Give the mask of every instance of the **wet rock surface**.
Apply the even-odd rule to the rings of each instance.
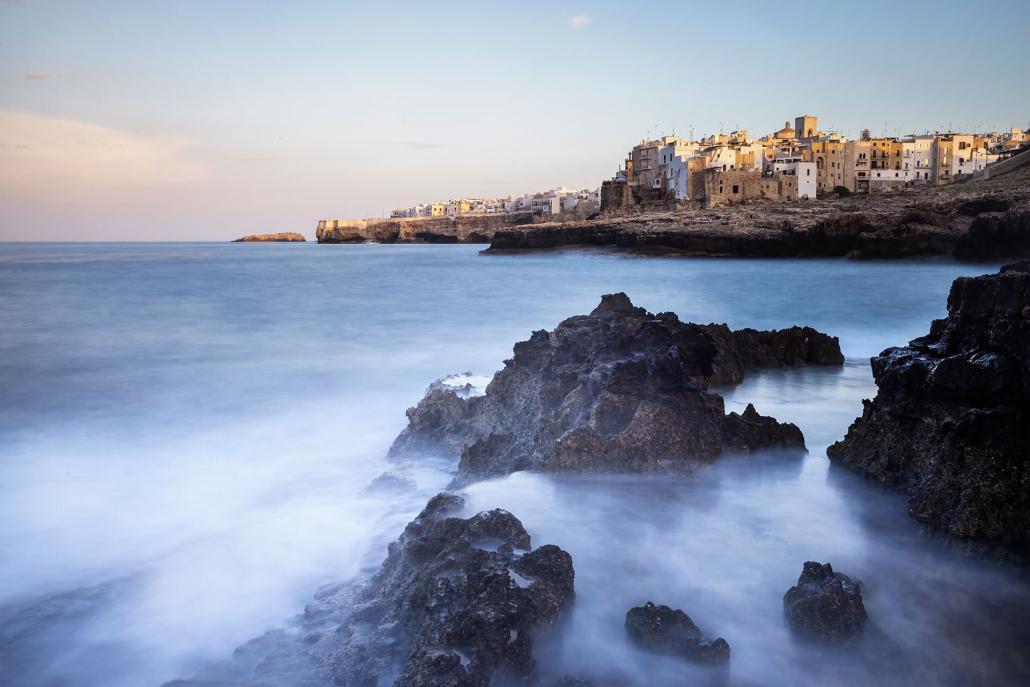
[[[730,645],[722,638],[708,639],[685,612],[648,601],[644,606],[631,608],[626,615],[625,626],[629,637],[642,647],[655,651],[673,654],[690,661],[715,664],[728,662],[730,655]]]
[[[321,589],[289,632],[273,631],[237,649],[231,661],[209,668],[193,678],[168,683],[168,687],[201,687],[310,685],[426,687],[482,687],[507,681],[522,685],[536,680],[532,632],[555,621],[574,596],[574,571],[571,556],[557,546],[544,545],[532,550],[529,535],[515,515],[499,509],[460,518],[465,501],[451,492],[435,495],[392,545],[382,567],[367,583],[357,586],[347,584]]]
[[[725,451],[748,453],[765,447],[804,451],[804,439],[797,427],[759,415],[752,405],[744,414],[725,414],[722,397],[708,389],[710,385],[739,382],[749,367],[842,363],[838,340],[804,327],[762,333],[754,330],[730,331],[727,326],[683,323],[672,313],[651,314],[621,294],[606,295],[591,314],[566,319],[552,331],[535,331],[529,340],[515,344],[513,356],[488,384],[485,395],[465,398],[435,383],[418,405],[408,411],[409,424],[390,449],[393,458],[430,453],[460,456],[458,484],[527,469],[543,471],[687,472],[712,461]]]
[[[812,638],[847,640],[862,634],[867,618],[862,598],[860,584],[843,573],[834,572],[830,563],[822,564],[810,561],[805,563],[797,584],[789,589],[784,596],[784,612],[790,627],[798,634]]]
[[[530,538],[516,517],[504,510],[492,510],[467,518],[456,517],[464,505],[460,496],[444,493],[433,498],[389,550],[389,554],[381,569],[356,596],[353,613],[337,632],[343,648],[329,655],[325,663],[337,685],[389,684],[383,676],[397,675],[394,685],[489,685],[492,678],[530,679],[535,676],[531,631],[554,620],[573,596],[574,574],[571,556],[554,545],[545,545],[530,551]]]
[[[878,392],[873,401],[865,401],[862,416],[853,423],[844,439],[827,448],[831,461],[908,491],[910,514],[922,522],[958,537],[1024,556],[1030,551],[1030,261],[1004,267],[999,273],[955,280],[948,300],[948,318],[934,321],[928,335],[911,341],[908,346],[887,349],[871,361]]]

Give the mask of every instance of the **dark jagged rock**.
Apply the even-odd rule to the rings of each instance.
[[[664,605],[656,605],[648,600],[644,606],[631,608],[626,615],[625,626],[628,634],[635,642],[648,649],[677,655],[688,660],[706,663],[724,663],[730,659],[730,646],[723,638],[711,639],[707,638],[686,613],[678,609],[674,610]]]
[[[864,401],[863,414],[851,426],[845,438],[827,449],[831,460],[909,492],[909,512],[920,521],[958,537],[1004,548],[1021,556],[1030,552],[1030,261],[1005,267],[997,274],[955,280],[948,299],[948,318],[932,322],[930,333],[902,347],[887,349],[871,360],[878,391],[874,401]]]
[[[728,450],[745,453],[768,447],[805,450],[799,429],[759,415],[752,406],[744,415],[725,415],[722,396],[707,390],[709,385],[740,381],[747,367],[842,362],[838,341],[810,329],[793,328],[774,332],[730,331],[726,326],[683,323],[672,313],[653,314],[633,305],[625,294],[607,295],[590,315],[568,318],[551,331],[535,331],[529,340],[515,344],[514,355],[489,383],[485,395],[465,399],[437,384],[417,406],[408,411],[409,424],[390,449],[393,457],[433,452],[460,455],[458,483],[529,469],[544,471],[690,472]]]
[[[1030,255],[1030,211],[1014,212],[994,212],[977,216],[970,225],[967,233],[957,241],[954,251],[955,258],[968,260],[994,260],[1026,256]]]
[[[799,428],[791,423],[779,423],[774,418],[760,415],[750,402],[742,414],[731,412],[724,417],[722,423],[722,431],[723,449],[735,453],[747,454],[759,450],[791,450],[804,445],[804,438]]]
[[[494,677],[528,680],[535,676],[531,630],[554,620],[573,596],[574,574],[571,557],[555,545],[544,545],[530,552],[530,537],[516,517],[504,510],[491,510],[466,519],[456,516],[463,506],[461,497],[446,492],[435,496],[392,545],[381,569],[355,597],[353,611],[337,632],[341,647],[324,661],[337,685],[385,684],[384,678],[396,675],[397,687],[459,686],[487,686]]]
[[[840,365],[845,361],[837,337],[829,336],[809,327],[795,327],[779,330],[758,330],[747,328],[732,331],[726,324],[709,324],[704,329],[712,336],[718,352],[713,364],[714,372],[709,381],[714,386],[738,383],[743,380],[746,369],[801,366],[807,364]]]
[[[810,561],[805,563],[797,584],[789,589],[784,596],[784,611],[790,627],[799,634],[811,637],[840,640],[846,640],[862,634],[867,617],[862,598],[860,583],[841,573],[834,572],[830,563],[822,564]]]

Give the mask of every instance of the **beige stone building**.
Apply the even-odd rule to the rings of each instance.
[[[709,208],[733,205],[750,201],[765,200],[780,202],[798,199],[798,177],[790,174],[776,174],[768,175],[753,171],[736,170],[724,171],[720,169],[709,168],[695,174],[703,179],[704,195],[704,206]]]
[[[819,136],[817,117],[805,114],[795,118],[794,130],[797,138],[803,140],[810,140]]]
[[[845,186],[846,143],[842,141],[812,141],[803,151],[803,160],[816,163],[817,189],[820,194],[831,192],[836,186]]]

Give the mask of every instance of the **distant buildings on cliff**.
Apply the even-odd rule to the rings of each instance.
[[[409,218],[475,215],[570,215],[587,216],[598,211],[600,207],[600,189],[589,189],[575,190],[561,187],[546,191],[502,198],[466,198],[454,199],[443,202],[422,203],[411,207],[394,210],[390,215],[394,218]]]
[[[850,140],[838,133],[819,131],[817,117],[803,114],[777,131],[753,140],[745,130],[709,136],[693,142],[674,135],[654,140],[645,140],[631,149],[616,176],[602,185],[601,210],[612,211],[650,205],[715,207],[760,199],[786,201],[817,197],[831,192],[878,193],[918,185],[943,185],[983,172],[987,165],[1026,145],[1030,139],[1021,129],[989,134],[938,133],[897,138],[873,138],[866,129],[859,140]]]

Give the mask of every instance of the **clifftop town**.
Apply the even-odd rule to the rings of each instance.
[[[753,139],[745,130],[688,140],[674,135],[643,141],[630,150],[616,174],[595,191],[564,188],[502,199],[462,199],[418,205],[394,211],[391,219],[320,220],[316,233],[319,243],[380,242],[491,243],[491,249],[529,249],[581,244],[669,250],[706,255],[862,255],[882,257],[952,253],[975,224],[982,238],[984,223],[1000,223],[994,230],[1014,236],[1023,234],[1030,187],[1027,182],[1030,136],[1021,129],[983,134],[943,133],[874,138],[867,130],[855,141],[835,132],[820,132],[816,116],[802,115],[775,132]],[[974,213],[958,207],[986,193],[1004,195]],[[1006,258],[1024,254],[1008,251],[1025,239],[1016,238],[1005,244]],[[1004,212],[1003,218],[973,220],[982,212]],[[957,193],[932,192],[956,185]],[[977,252],[967,244],[959,251]]]
[[[786,121],[782,129],[753,140],[745,130],[708,136],[694,142],[674,135],[643,141],[631,149],[616,175],[602,186],[601,210],[609,214],[631,212],[644,207],[668,209],[712,208],[759,200],[786,201],[813,199],[830,194],[881,193],[919,186],[939,186],[985,174],[989,165],[1021,149],[1029,140],[1022,129],[1014,128],[1005,133],[969,134],[952,132],[875,138],[866,129],[857,141],[835,132],[824,133],[818,129],[818,118],[807,114],[796,117],[792,126]]]

